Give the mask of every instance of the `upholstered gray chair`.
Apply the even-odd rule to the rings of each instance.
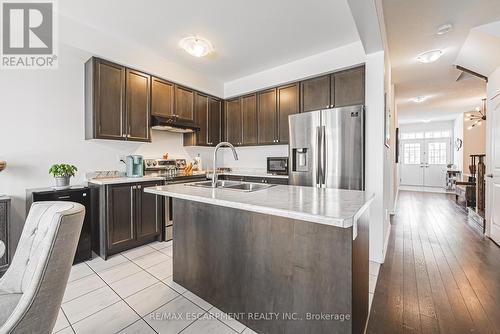
[[[81,230],[86,209],[80,204],[69,202],[34,202],[30,210],[18,246],[11,264],[0,281],[0,334],[9,333],[51,333],[56,321],[73,261]]]

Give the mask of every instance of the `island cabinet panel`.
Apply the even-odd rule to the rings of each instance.
[[[296,114],[300,112],[299,99],[299,86],[298,82],[293,84],[284,86],[277,88],[277,97],[278,119],[277,135],[276,142],[282,144],[287,144],[289,140],[289,133],[288,116],[291,115]]]
[[[209,97],[208,125],[208,145],[214,146],[221,142],[222,124],[221,125],[222,113],[222,103],[220,99],[212,98],[214,97]]]
[[[168,117],[174,115],[174,84],[159,78],[153,77],[151,85],[151,113],[153,116]]]
[[[275,88],[260,92],[257,94],[258,106],[258,144],[272,144],[276,143],[277,137],[276,133],[277,131],[277,115],[276,92]]]
[[[125,89],[126,71],[125,67],[103,60],[95,58],[91,58],[86,64],[86,81],[85,85],[86,105],[86,139],[116,139],[123,140],[125,136]]]
[[[150,132],[150,108],[151,104],[150,95],[150,76],[146,74],[128,69],[126,71],[126,104],[127,126],[127,139],[135,141],[151,141]]]
[[[332,95],[334,95],[335,107],[340,107],[364,104],[365,102],[365,67],[363,66],[333,74],[334,79],[332,87]]]
[[[257,99],[256,94],[241,97],[242,130],[242,141],[239,145],[252,145],[257,144],[257,138],[258,134],[257,125]]]
[[[12,257],[11,253],[15,248],[10,244],[14,242],[12,235],[10,223],[10,198],[0,196],[0,241],[4,243],[5,249],[3,254],[0,258],[0,278],[8,268]]]
[[[107,248],[109,252],[115,252],[130,248],[134,245],[135,237],[134,215],[135,213],[135,194],[134,190],[130,184],[108,186],[107,199],[107,241]]]
[[[367,319],[368,295],[368,234],[367,225],[359,229],[353,243],[353,228],[343,228],[231,208],[173,198],[174,227],[173,280],[226,313],[242,314],[239,321],[259,333],[363,333]],[[348,317],[345,321],[331,319],[305,320],[308,313],[317,316],[324,314],[335,314]],[[254,314],[279,314],[275,319],[257,319],[247,315]],[[287,319],[286,315],[295,315],[296,319]],[[364,268],[352,268],[360,265]],[[363,219],[367,217],[367,210]]]
[[[242,128],[241,105],[241,101],[239,97],[235,99],[227,100],[225,104],[225,116],[226,120],[225,124],[226,134],[226,140],[234,145],[242,145]]]
[[[194,91],[188,88],[176,85],[175,88],[175,107],[174,114],[182,119],[190,120],[194,120]]]
[[[301,82],[301,111],[305,112],[324,109],[329,108],[333,106],[334,102],[331,97],[331,76],[329,75],[319,77],[310,79]]]

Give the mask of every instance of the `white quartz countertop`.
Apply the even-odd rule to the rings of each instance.
[[[161,186],[145,188],[145,192],[176,198],[261,213],[346,228],[351,227],[368,207],[373,199],[373,195],[362,191],[356,191],[325,188],[279,185],[252,192],[243,192],[220,188],[215,189],[191,186],[183,184]]]
[[[118,184],[127,183],[141,182],[156,181],[164,180],[164,177],[144,176],[142,177],[117,177],[101,178],[97,178],[89,179],[88,182],[93,184],[102,185]]]

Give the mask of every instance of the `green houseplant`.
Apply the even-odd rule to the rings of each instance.
[[[51,174],[55,177],[56,184],[55,188],[61,189],[66,188],[70,186],[70,178],[74,176],[76,171],[77,171],[77,167],[73,165],[65,164],[53,164],[49,170],[49,174]]]

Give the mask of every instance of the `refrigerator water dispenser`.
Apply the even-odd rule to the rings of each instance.
[[[308,157],[308,149],[306,148],[295,148],[293,149],[292,164],[292,170],[296,172],[308,172],[309,170]]]

